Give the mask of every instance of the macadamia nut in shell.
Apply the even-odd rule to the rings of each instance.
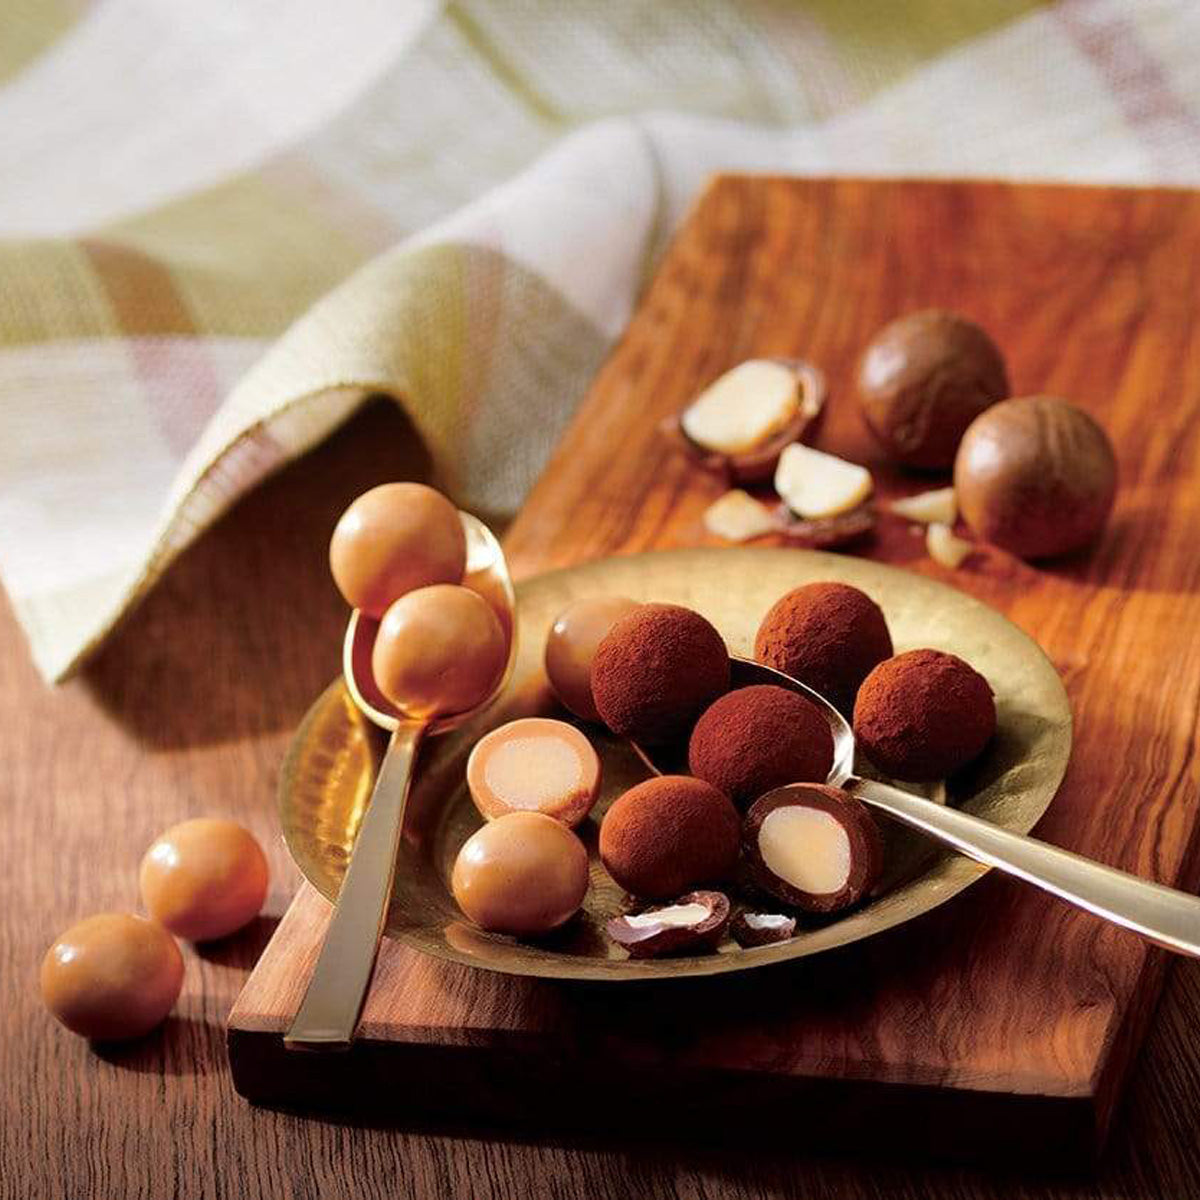
[[[858,372],[859,399],[866,424],[889,456],[901,463],[923,469],[950,468],[964,431],[980,413],[1009,394],[1009,385],[1003,360],[994,343],[979,326],[955,314],[939,310],[926,310],[907,315],[890,323],[874,338],[863,355]]]
[[[955,462],[954,482],[962,517],[979,537],[1025,559],[1036,559],[1069,553],[1094,541],[1106,523],[1116,495],[1117,464],[1109,437],[1089,414],[1064,400],[1046,395],[1007,400],[980,416],[966,431]]]

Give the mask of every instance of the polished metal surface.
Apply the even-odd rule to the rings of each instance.
[[[997,696],[998,734],[982,759],[945,788],[931,789],[932,798],[1019,834],[1029,831],[1048,806],[1065,772],[1071,744],[1071,718],[1065,691],[1053,666],[1032,640],[997,612],[954,589],[909,572],[846,556],[789,549],[731,548],[671,551],[602,560],[528,580],[518,587],[519,652],[505,692],[487,712],[424,747],[404,824],[386,933],[435,957],[498,971],[551,978],[623,981],[708,975],[750,968],[824,951],[900,924],[944,902],[983,875],[986,866],[933,846],[926,837],[885,822],[886,868],[876,897],[837,920],[800,929],[791,941],[745,951],[728,942],[716,954],[668,960],[629,960],[604,936],[604,922],[624,909],[624,898],[594,854],[598,822],[609,802],[650,770],[628,743],[586,726],[605,769],[600,802],[580,831],[592,856],[592,886],[581,915],[555,936],[526,943],[482,932],[463,920],[449,891],[450,870],[460,845],[481,822],[465,787],[465,761],[475,741],[488,729],[521,715],[563,715],[549,693],[541,664],[545,636],[556,615],[574,598],[611,593],[684,604],[700,610],[719,627],[734,656],[748,656],[759,620],[777,597],[790,588],[818,580],[840,580],[862,588],[882,604],[898,650],[930,646],[959,654],[987,676]],[[336,898],[382,752],[382,736],[356,707],[339,679],[316,701],[291,746],[281,778],[281,812],[286,840],[305,877],[327,898]]]
[[[473,710],[432,720],[412,719],[391,705],[375,686],[369,663],[379,623],[354,610],[347,625],[343,653],[343,686],[358,715],[391,734],[368,798],[368,786],[354,787],[357,836],[343,833],[337,844],[343,855],[344,873],[333,895],[335,910],[303,1001],[284,1038],[285,1046],[300,1050],[341,1050],[350,1046],[370,981],[394,883],[398,849],[418,753],[425,738],[450,732],[484,711],[509,683],[517,654],[515,595],[502,550],[491,531],[472,515],[460,513],[468,541],[464,585],[478,592],[494,609],[509,640],[505,671],[488,698]],[[335,776],[346,763],[345,754],[334,750]],[[362,746],[361,730],[350,738],[349,746]]]

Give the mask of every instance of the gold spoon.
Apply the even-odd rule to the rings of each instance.
[[[292,1049],[326,1050],[349,1049],[368,989],[393,888],[396,858],[416,758],[423,739],[453,730],[491,704],[510,678],[516,655],[515,594],[502,549],[492,532],[472,515],[459,512],[467,538],[467,562],[463,584],[480,594],[494,609],[509,642],[505,671],[490,695],[471,711],[433,719],[409,717],[386,700],[375,685],[370,658],[380,623],[355,610],[349,619],[343,645],[343,678],[352,700],[368,720],[392,733],[369,802],[362,819],[332,917],[303,1002],[284,1037],[284,1045]]]
[[[733,688],[765,683],[786,687],[805,696],[819,708],[829,724],[834,740],[834,763],[826,782],[842,789],[872,807],[979,862],[1013,875],[1097,916],[1124,927],[1165,948],[1186,955],[1200,957],[1200,898],[1132,875],[925,798],[884,783],[854,775],[855,739],[851,726],[831,703],[811,688],[762,664],[733,656],[731,663]],[[688,770],[679,762],[679,747],[643,747],[634,742],[635,751],[656,775]],[[771,795],[787,793],[799,784],[774,790]]]

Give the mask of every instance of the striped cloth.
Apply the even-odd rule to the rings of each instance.
[[[55,680],[73,671],[188,542],[265,475],[325,436],[370,392],[388,392],[409,410],[447,488],[463,506],[504,515],[519,504],[631,308],[664,241],[707,176],[716,170],[974,176],[1192,184],[1200,182],[1200,5],[1193,0],[904,0],[530,2],[326,0],[6,0],[0,27],[0,574],[42,673]]]

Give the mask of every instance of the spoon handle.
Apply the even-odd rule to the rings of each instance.
[[[392,735],[368,806],[363,816],[330,923],[303,1002],[284,1037],[286,1048],[310,1050],[346,1050],[351,1044],[374,967],[379,942],[392,892],[397,852],[416,757],[427,725],[420,722],[401,722]]]
[[[1036,839],[997,826],[955,808],[946,807],[886,784],[850,777],[841,786],[868,805],[955,848],[966,856],[1025,880],[1085,910],[1131,930],[1157,944],[1178,953],[1200,957],[1200,898],[1103,865]]]

